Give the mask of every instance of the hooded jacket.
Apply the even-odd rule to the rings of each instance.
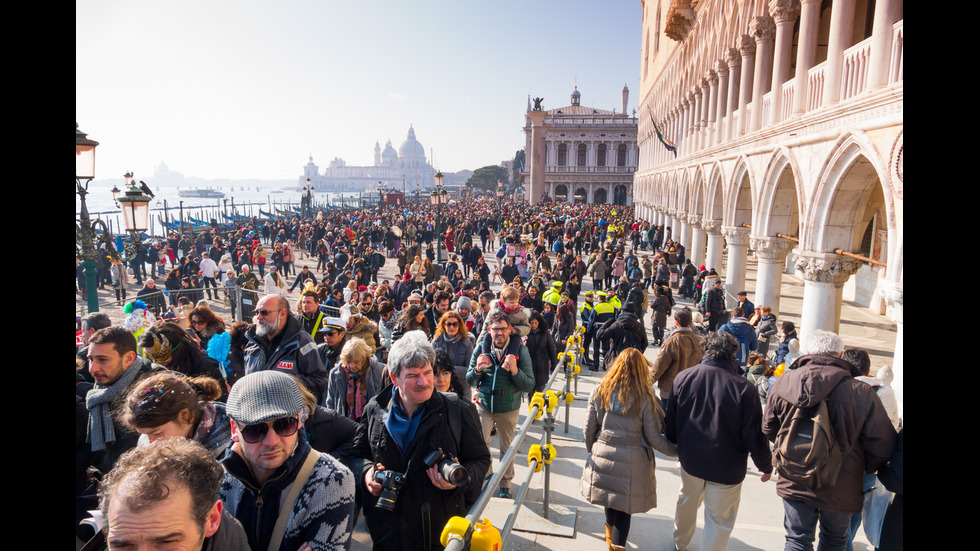
[[[837,481],[834,485],[812,490],[780,476],[777,485],[777,495],[784,499],[803,502],[823,510],[846,513],[860,513],[863,505],[863,472],[874,473],[893,456],[898,436],[872,386],[853,378],[859,373],[849,362],[826,354],[800,356],[776,381],[769,392],[762,429],[768,440],[774,441],[782,425],[788,423],[794,407],[807,408],[826,400],[831,424],[838,444],[844,450],[845,455]]]

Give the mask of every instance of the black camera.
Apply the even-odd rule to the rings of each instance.
[[[380,471],[376,470],[374,474],[374,482],[382,485],[382,490],[379,496],[376,506],[388,511],[394,512],[399,493],[405,482],[405,474],[389,470]]]
[[[468,484],[470,478],[467,469],[455,461],[455,457],[439,448],[435,448],[424,457],[423,462],[426,468],[430,468],[434,465],[438,464],[440,472],[444,479],[457,487],[462,487]]]

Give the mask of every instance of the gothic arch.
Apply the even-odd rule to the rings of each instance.
[[[876,215],[875,210],[884,210],[881,222],[885,222],[889,242],[896,242],[893,196],[887,186],[887,169],[867,135],[862,132],[851,132],[841,137],[821,171],[801,235],[801,244],[805,249],[820,252],[831,252],[836,248],[852,251],[860,251],[867,222]]]
[[[769,160],[760,188],[756,218],[753,222],[753,234],[763,236],[773,236],[779,233],[798,237],[800,232],[800,213],[805,211],[803,201],[804,193],[797,160],[792,150],[780,146]]]
[[[743,224],[752,224],[754,207],[754,195],[753,190],[755,186],[747,160],[743,157],[737,161],[725,194],[726,200],[725,216],[723,216],[723,224],[737,227]]]

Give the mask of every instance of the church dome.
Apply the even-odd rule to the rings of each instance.
[[[388,159],[397,160],[398,154],[393,147],[390,140],[389,140],[386,145],[381,155],[383,159]]]
[[[424,159],[425,155],[425,150],[421,143],[416,140],[414,129],[410,126],[408,133],[407,139],[403,142],[399,148],[398,153],[399,158],[403,160],[419,158],[417,159]]]

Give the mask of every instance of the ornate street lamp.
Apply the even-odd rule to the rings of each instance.
[[[76,223],[76,240],[80,243],[83,260],[82,264],[86,282],[85,287],[88,308],[89,312],[98,312],[97,281],[97,266],[95,245],[96,225],[101,225],[104,234],[109,230],[101,219],[90,220],[85,198],[88,192],[88,184],[95,176],[95,149],[100,143],[87,138],[87,134],[79,130],[78,123],[76,123],[76,193],[80,196],[81,206],[80,216]]]
[[[122,211],[124,227],[132,236],[132,243],[126,248],[123,262],[127,262],[136,256],[140,239],[140,235],[148,229],[149,211],[149,204],[153,197],[144,193],[142,188],[134,183],[132,172],[124,174],[127,190],[123,196],[115,195],[116,200]]]
[[[435,187],[430,196],[431,204],[436,207],[436,223],[437,245],[437,263],[441,264],[442,260],[441,252],[443,236],[441,232],[441,209],[443,205],[447,204],[448,200],[447,193],[443,186],[443,176],[440,171],[435,176]]]

